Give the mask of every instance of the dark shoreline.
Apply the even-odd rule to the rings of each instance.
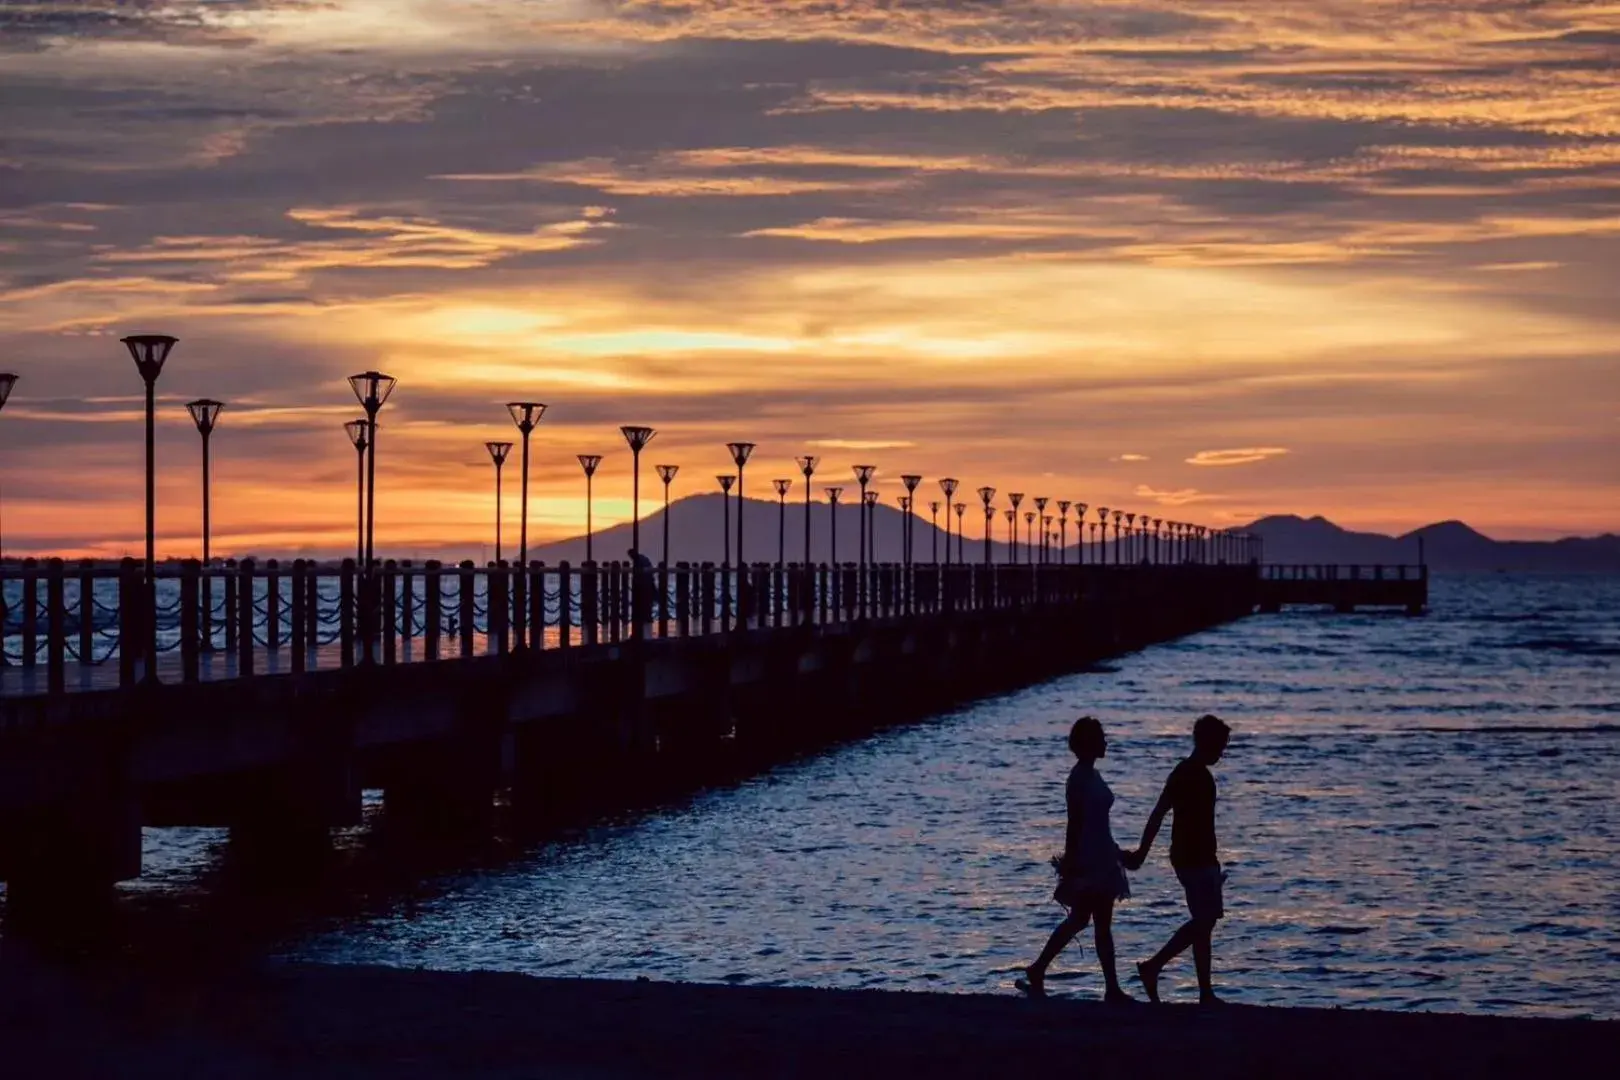
[[[1096,1003],[999,996],[695,985],[309,965],[261,965],[201,980],[158,972],[75,974],[11,953],[0,966],[0,1059],[15,1076],[355,1077],[548,1076],[612,1077],[881,1075],[1155,1077],[1237,1077],[1536,1076],[1544,1080],[1602,1068],[1620,1053],[1620,1022],[1234,1006],[1210,1010],[1189,1006],[1111,1008]]]

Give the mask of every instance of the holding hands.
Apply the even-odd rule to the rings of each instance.
[[[1120,848],[1120,862],[1128,871],[1138,871],[1145,862],[1146,854],[1139,849],[1128,851]]]

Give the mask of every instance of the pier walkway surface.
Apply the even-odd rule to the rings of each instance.
[[[986,996],[543,979],[504,973],[451,973],[298,965],[196,982],[103,976],[94,981],[0,964],[0,1050],[9,1075],[74,1077],[129,1076],[358,1078],[521,1077],[1065,1077],[1197,1080],[1370,1077],[1573,1077],[1605,1073],[1620,1051],[1620,1022],[1226,1006],[1212,1010],[1182,1005],[1114,1007],[1088,1002]]]

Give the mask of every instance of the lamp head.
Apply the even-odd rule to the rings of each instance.
[[[198,399],[187,403],[186,407],[200,433],[205,436],[210,435],[216,425],[219,413],[224,408],[224,403],[213,399]]]
[[[595,472],[603,459],[601,455],[585,454],[578,454],[577,458],[587,478],[593,477]]]
[[[805,455],[797,458],[796,462],[802,474],[808,482],[814,474],[819,464],[819,457],[810,455]]]
[[[625,425],[619,428],[633,453],[637,454],[652,440],[656,433],[655,429],[645,426]]]
[[[921,482],[922,476],[915,474],[905,474],[900,477],[908,493],[913,493]]]
[[[1043,525],[1050,527],[1053,520],[1053,516],[1049,514],[1042,516]]]
[[[1016,511],[1012,509],[1008,509],[1004,511],[1006,520],[1010,523],[1014,522],[1016,515]]]
[[[661,464],[654,466],[657,474],[666,486],[671,483],[678,473],[679,466],[672,464]]]
[[[1105,507],[1101,507],[1097,509],[1097,515],[1100,520],[1106,521],[1109,514],[1109,509]]]
[[[837,486],[832,486],[824,489],[829,501],[832,505],[836,505],[842,495],[844,488]]]
[[[485,447],[497,468],[503,465],[513,446],[512,442],[490,441],[485,443]]]
[[[1067,515],[1072,504],[1069,500],[1059,500],[1057,504],[1061,517],[1066,520]]]
[[[1127,523],[1133,526],[1137,515],[1133,512],[1127,512],[1125,516]]]
[[[18,379],[18,375],[11,373],[0,373],[0,407],[3,407]]]
[[[1088,503],[1078,502],[1075,505],[1075,511],[1078,518],[1083,520],[1089,508]]]
[[[547,406],[537,402],[509,402],[506,406],[517,428],[525,435],[531,434],[535,427],[542,418]]]
[[[959,485],[958,479],[950,477],[946,477],[939,480],[939,485],[948,502],[955,493]]]
[[[1024,511],[1024,517],[1027,524],[1032,526],[1036,515],[1033,511]]]
[[[1038,512],[1044,513],[1045,508],[1049,500],[1049,497],[1037,497],[1033,500]]]
[[[897,497],[897,503],[903,511],[909,512],[911,508],[912,499],[904,494]]]
[[[875,490],[869,490],[863,493],[863,500],[866,506],[870,507],[874,506],[878,503],[879,493]]]
[[[967,507],[967,503],[957,502],[953,507],[959,519],[961,519],[965,513]]]
[[[350,421],[344,424],[344,430],[356,450],[364,451],[369,443],[369,420],[363,418]]]
[[[392,376],[372,370],[352,375],[347,380],[357,398],[369,416],[373,416],[386,402],[395,387],[397,380]]]
[[[168,355],[177,342],[177,338],[166,335],[132,335],[121,339],[126,346],[143,380],[149,383],[155,382],[161,372]]]
[[[1013,492],[1008,497],[1012,507],[1016,512],[1024,497],[1024,493],[1018,492]]]
[[[726,445],[734,462],[740,470],[746,465],[755,448],[755,444],[748,442],[731,442]]]
[[[729,492],[736,480],[736,476],[731,474],[717,475],[716,478],[722,488],[723,492]]]
[[[992,503],[996,495],[996,491],[995,487],[985,486],[977,490],[978,495],[986,509],[990,509]]]
[[[875,466],[869,465],[854,465],[853,471],[858,483],[864,487],[871,479],[875,472]]]
[[[937,501],[932,501],[928,504],[931,514],[937,515],[938,511],[940,508],[941,504]]]
[[[773,486],[780,498],[784,497],[790,489],[792,485],[791,479],[777,479],[773,481]]]

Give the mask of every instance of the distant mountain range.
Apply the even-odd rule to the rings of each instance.
[[[1496,541],[1456,521],[1439,523],[1399,536],[1349,531],[1321,517],[1281,516],[1265,517],[1246,528],[1264,538],[1267,563],[1413,564],[1422,556],[1436,572],[1553,572],[1620,573],[1620,537],[1613,535],[1552,541]],[[720,561],[726,553],[725,525],[728,512],[734,544],[736,501],[715,493],[686,497],[670,507],[669,555],[672,562]],[[777,558],[779,527],[784,525],[786,559],[794,562],[804,557],[805,504],[790,499],[782,509],[773,500],[744,500],[744,553],[750,561],[771,561]],[[897,562],[903,555],[903,513],[892,504],[875,507],[874,542],[877,559]],[[833,540],[830,508],[824,501],[810,504],[811,558],[818,562],[831,560]],[[859,554],[858,509],[853,503],[840,503],[837,512],[837,556],[842,560],[855,560]],[[944,555],[946,541],[943,517],[937,529],[924,517],[916,519],[912,544],[915,559],[927,560]],[[592,545],[599,561],[625,559],[631,544],[631,526],[623,523],[596,533]],[[979,506],[970,506],[963,520],[963,551],[968,562],[983,561],[984,516]],[[565,559],[578,564],[586,555],[585,539],[581,537],[533,549],[531,557],[554,563]],[[665,519],[660,510],[642,520],[642,547],[655,563],[662,557]],[[994,521],[991,554],[996,562],[1007,561],[1007,523],[999,510]],[[1021,557],[1027,538],[1022,514],[1017,524]],[[1075,560],[1076,532],[1072,520],[1069,526],[1070,561]],[[1093,562],[1099,553],[1088,543],[1086,561]]]
[[[1441,522],[1398,536],[1349,531],[1320,516],[1307,519],[1292,515],[1264,517],[1246,528],[1264,539],[1264,559],[1269,563],[1305,563],[1372,564],[1417,563],[1421,556],[1435,572],[1521,572],[1620,573],[1620,536],[1609,534],[1588,538],[1569,538],[1553,541],[1497,541],[1458,521]]]

